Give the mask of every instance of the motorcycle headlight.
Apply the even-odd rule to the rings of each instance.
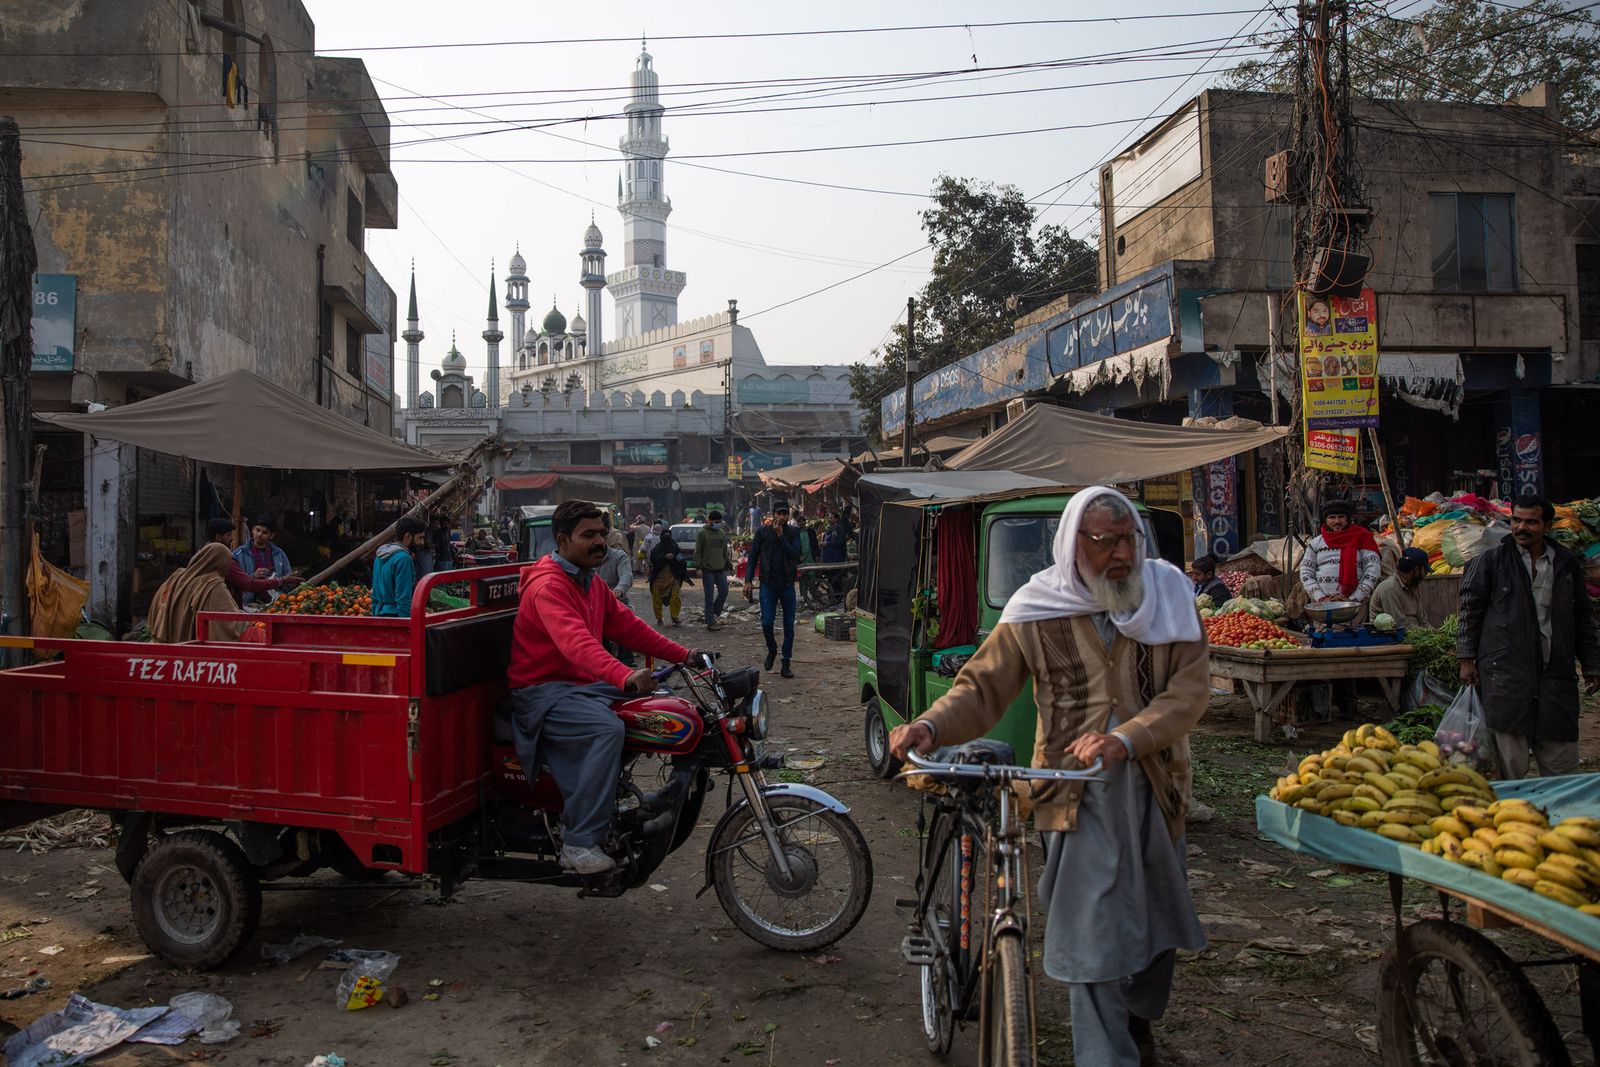
[[[749,710],[748,729],[749,736],[755,740],[762,740],[766,738],[768,730],[768,716],[763,693],[758,691],[752,696]]]

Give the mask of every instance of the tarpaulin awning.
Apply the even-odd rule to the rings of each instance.
[[[560,481],[569,485],[584,487],[614,489],[615,485],[614,479],[609,475],[563,472],[558,475]]]
[[[768,471],[758,472],[759,479],[767,486],[777,485],[788,487],[799,487],[835,474],[843,468],[838,460],[830,460],[804,462]]]
[[[554,473],[536,473],[532,474],[508,474],[498,476],[495,480],[496,487],[503,490],[547,490],[553,488],[561,475]]]
[[[961,450],[975,443],[979,438],[951,435],[939,435],[931,438],[924,442],[914,440],[912,448],[913,460],[919,454],[933,454],[940,455]],[[857,464],[876,462],[881,464],[890,462],[899,463],[901,456],[901,449],[896,447],[874,451],[865,451],[853,457],[853,462]]]
[[[1062,407],[1037,405],[999,430],[944,461],[951,470],[1012,471],[1047,479],[1059,485],[1076,486],[1133,482],[1188,470],[1282,440],[1288,431],[1283,428],[1226,429],[1161,425],[1117,419]]]
[[[454,466],[459,459],[419,450],[339,416],[247,370],[240,370],[131,404],[92,413],[41,414],[36,417],[55,426],[198,461],[236,466],[293,470],[348,470],[372,472],[440,469]]]

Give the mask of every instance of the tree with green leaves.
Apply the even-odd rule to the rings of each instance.
[[[1429,99],[1497,103],[1514,99],[1544,81],[1557,90],[1564,123],[1582,131],[1600,126],[1600,35],[1592,11],[1557,0],[1532,0],[1522,6],[1476,0],[1437,0],[1415,16],[1390,17],[1391,0],[1354,0],[1349,5],[1351,90],[1356,95],[1389,99]],[[1227,82],[1231,87],[1293,92],[1296,59],[1296,37],[1278,30],[1257,38],[1272,47],[1265,57],[1245,61],[1230,71]]]
[[[922,225],[934,253],[931,276],[916,298],[916,351],[921,374],[936,369],[1012,335],[1015,320],[1071,292],[1090,292],[1098,286],[1095,247],[1072,237],[1061,225],[1036,226],[1037,214],[1018,188],[941,175],[932,190],[932,205],[921,214]],[[880,436],[880,401],[904,385],[907,324],[902,320],[893,329],[889,340],[868,359],[851,367],[851,391],[863,414],[863,429],[870,438]]]

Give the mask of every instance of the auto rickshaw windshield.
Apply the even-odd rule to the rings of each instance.
[[[1003,608],[1013,594],[1034,574],[1054,563],[1053,544],[1062,519],[1059,514],[1046,515],[1011,515],[996,517],[990,522],[985,590],[986,600],[990,607]],[[1155,532],[1147,515],[1140,515],[1140,522],[1148,546],[1156,543]]]

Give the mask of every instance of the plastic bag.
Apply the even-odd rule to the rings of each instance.
[[[349,967],[341,977],[336,990],[336,1003],[344,1009],[354,1011],[373,1006],[382,1000],[385,990],[385,981],[398,965],[400,956],[385,951],[343,950],[343,955],[351,961]]]
[[[1420,671],[1412,677],[1406,691],[1403,710],[1409,710],[1426,705],[1434,705],[1447,708],[1453,701],[1457,694],[1426,671]]]
[[[1456,695],[1441,720],[1434,738],[1449,765],[1466,765],[1481,769],[1490,763],[1487,725],[1482,704],[1475,686],[1464,686]]]

